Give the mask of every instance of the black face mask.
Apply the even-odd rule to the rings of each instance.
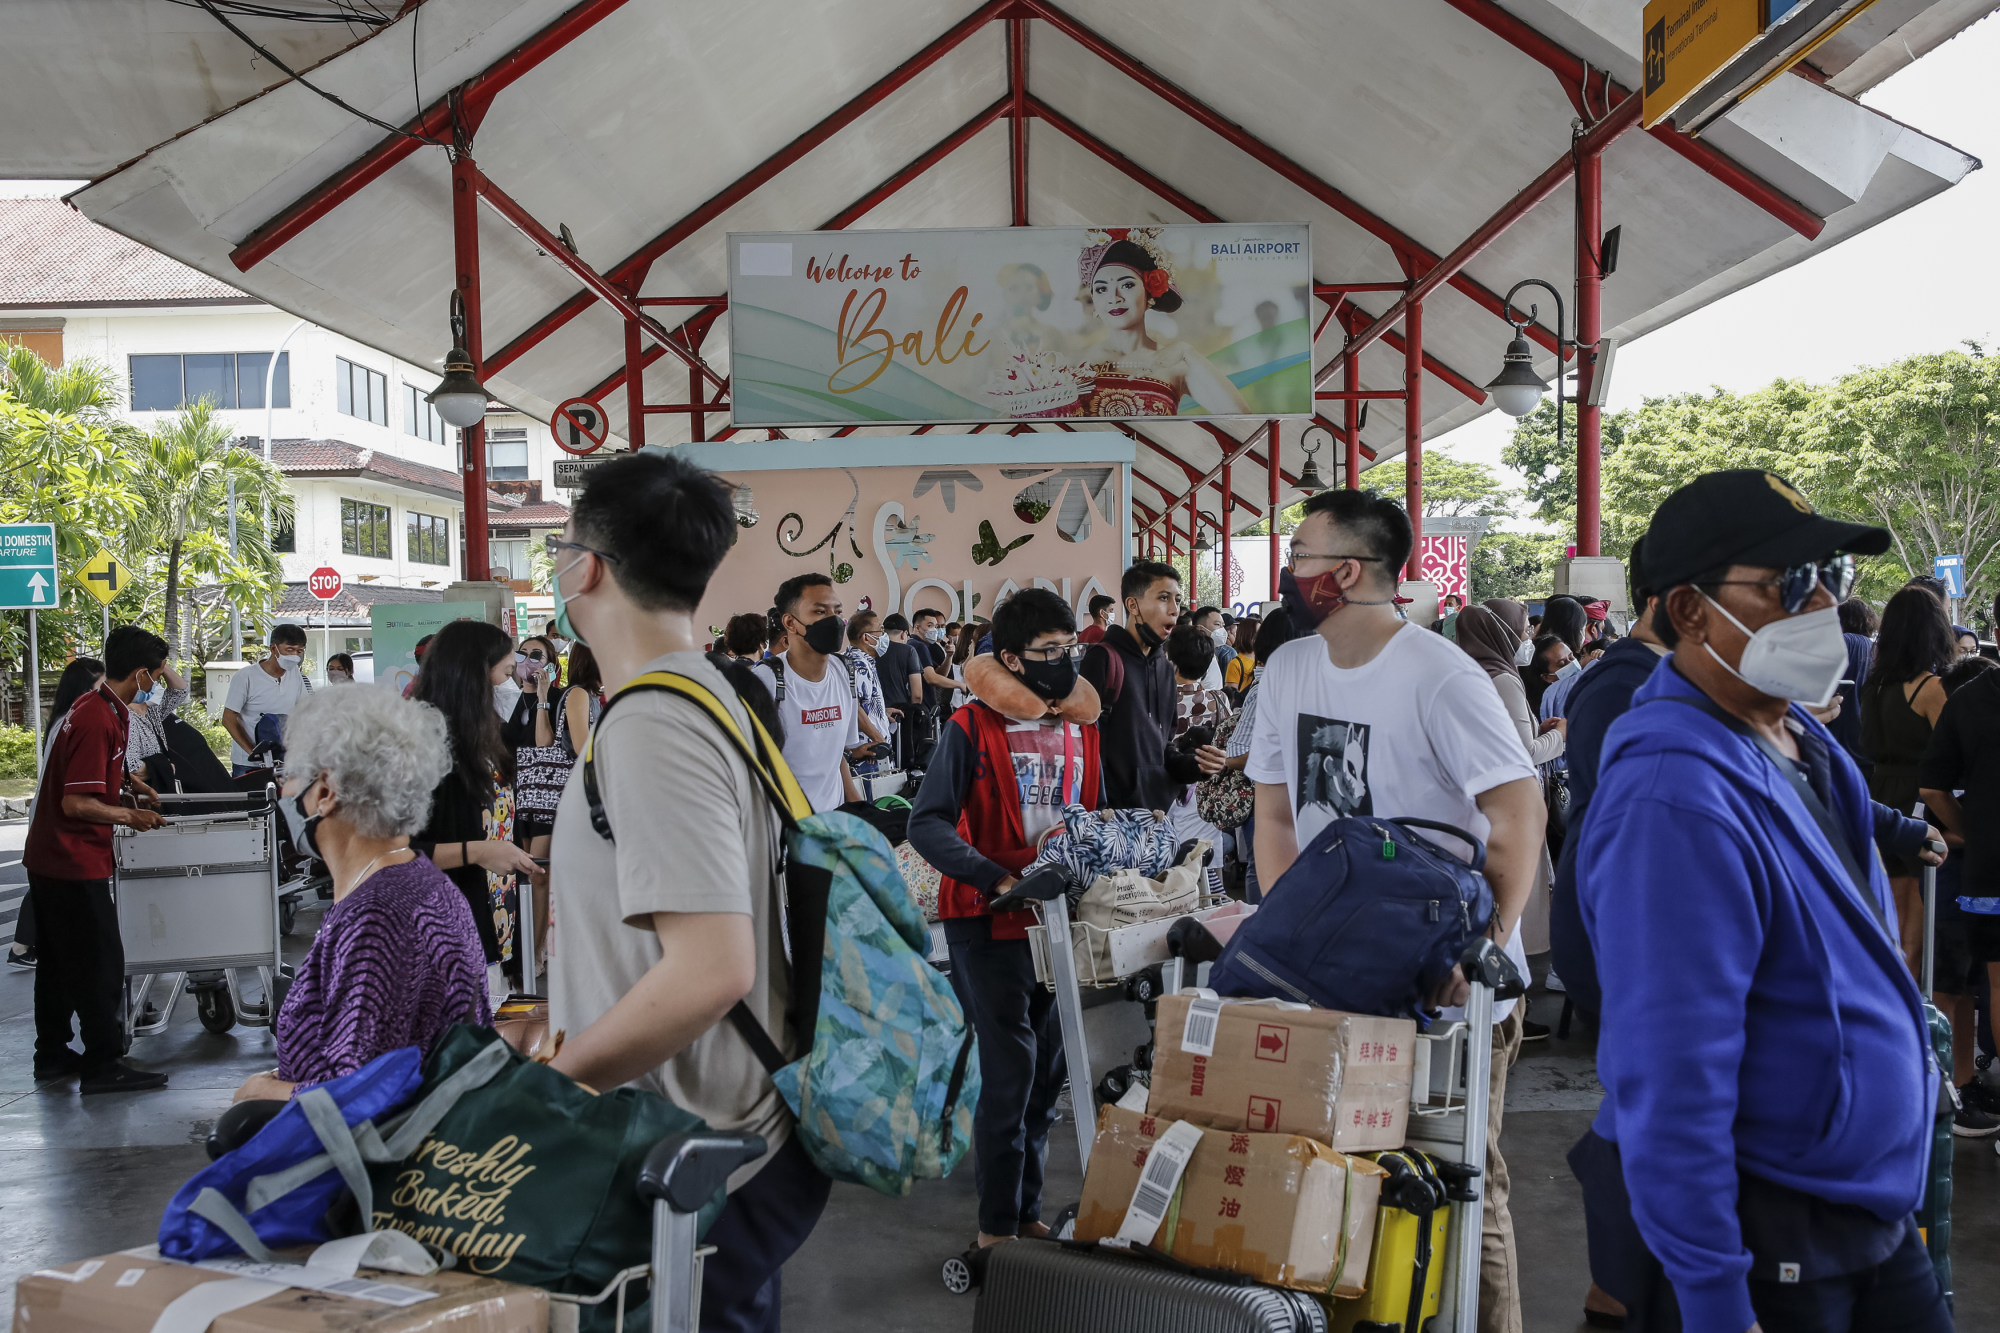
[[[304,822],[300,832],[300,842],[309,855],[323,863],[325,859],[317,845],[316,830],[321,821],[325,818],[324,814],[308,814],[304,801],[305,789],[293,798],[294,808]]]
[[[1042,662],[1023,658],[1021,676],[1025,684],[1041,698],[1053,702],[1066,698],[1074,689],[1077,677],[1075,662],[1066,655],[1053,662]]]
[[[824,655],[831,655],[839,650],[845,636],[845,623],[839,616],[827,616],[811,623],[806,629],[803,637],[807,646],[815,652]]]
[[[1139,643],[1149,651],[1159,646],[1164,640],[1141,616],[1136,608],[1128,605],[1127,614],[1132,633]]]

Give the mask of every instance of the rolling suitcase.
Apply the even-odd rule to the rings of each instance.
[[[1052,1241],[1019,1240],[993,1247],[985,1262],[983,1281],[973,1321],[973,1333],[1100,1333],[1115,1329],[1144,1330],[1148,1333],[1327,1333],[1325,1308],[1311,1294],[1260,1285],[1229,1275],[1211,1277],[1163,1259],[1157,1262],[1110,1251]]]
[[[1357,1299],[1334,1302],[1330,1333],[1420,1333],[1440,1309],[1449,1218],[1445,1183],[1429,1155],[1406,1148],[1371,1154],[1373,1160],[1390,1172],[1390,1179],[1383,1185],[1365,1294]]]

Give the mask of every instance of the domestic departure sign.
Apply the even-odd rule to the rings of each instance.
[[[1934,556],[1934,576],[1945,584],[1950,598],[1959,600],[1965,596],[1964,569],[1964,558],[1962,554]]]
[[[557,445],[568,453],[579,455],[589,454],[602,447],[608,435],[608,422],[601,406],[589,399],[580,397],[566,400],[557,407],[550,420],[552,435]]]
[[[105,548],[100,547],[99,551],[78,570],[77,578],[84,588],[103,605],[108,606],[123,590],[129,579],[129,572],[123,564]]]
[[[323,601],[329,601],[339,595],[343,586],[341,575],[331,567],[322,566],[312,572],[307,581],[308,589],[312,596]]]
[[[53,524],[45,523],[0,524],[0,609],[53,609],[57,603],[56,547]]]

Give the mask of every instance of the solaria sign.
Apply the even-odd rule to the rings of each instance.
[[[1310,235],[1305,224],[1157,226],[1153,227],[1014,228],[730,235],[731,405],[736,426],[935,424],[1034,419],[1121,420],[1165,416],[1196,418],[1302,416],[1312,412]]]

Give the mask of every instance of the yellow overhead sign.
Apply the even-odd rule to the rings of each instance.
[[[1642,124],[1647,129],[1664,120],[1705,82],[1754,43],[1769,23],[1770,0],[1647,0],[1643,15],[1644,64]]]
[[[107,607],[119,594],[128,580],[129,573],[125,566],[105,548],[101,549],[78,570],[77,576],[82,586]]]

